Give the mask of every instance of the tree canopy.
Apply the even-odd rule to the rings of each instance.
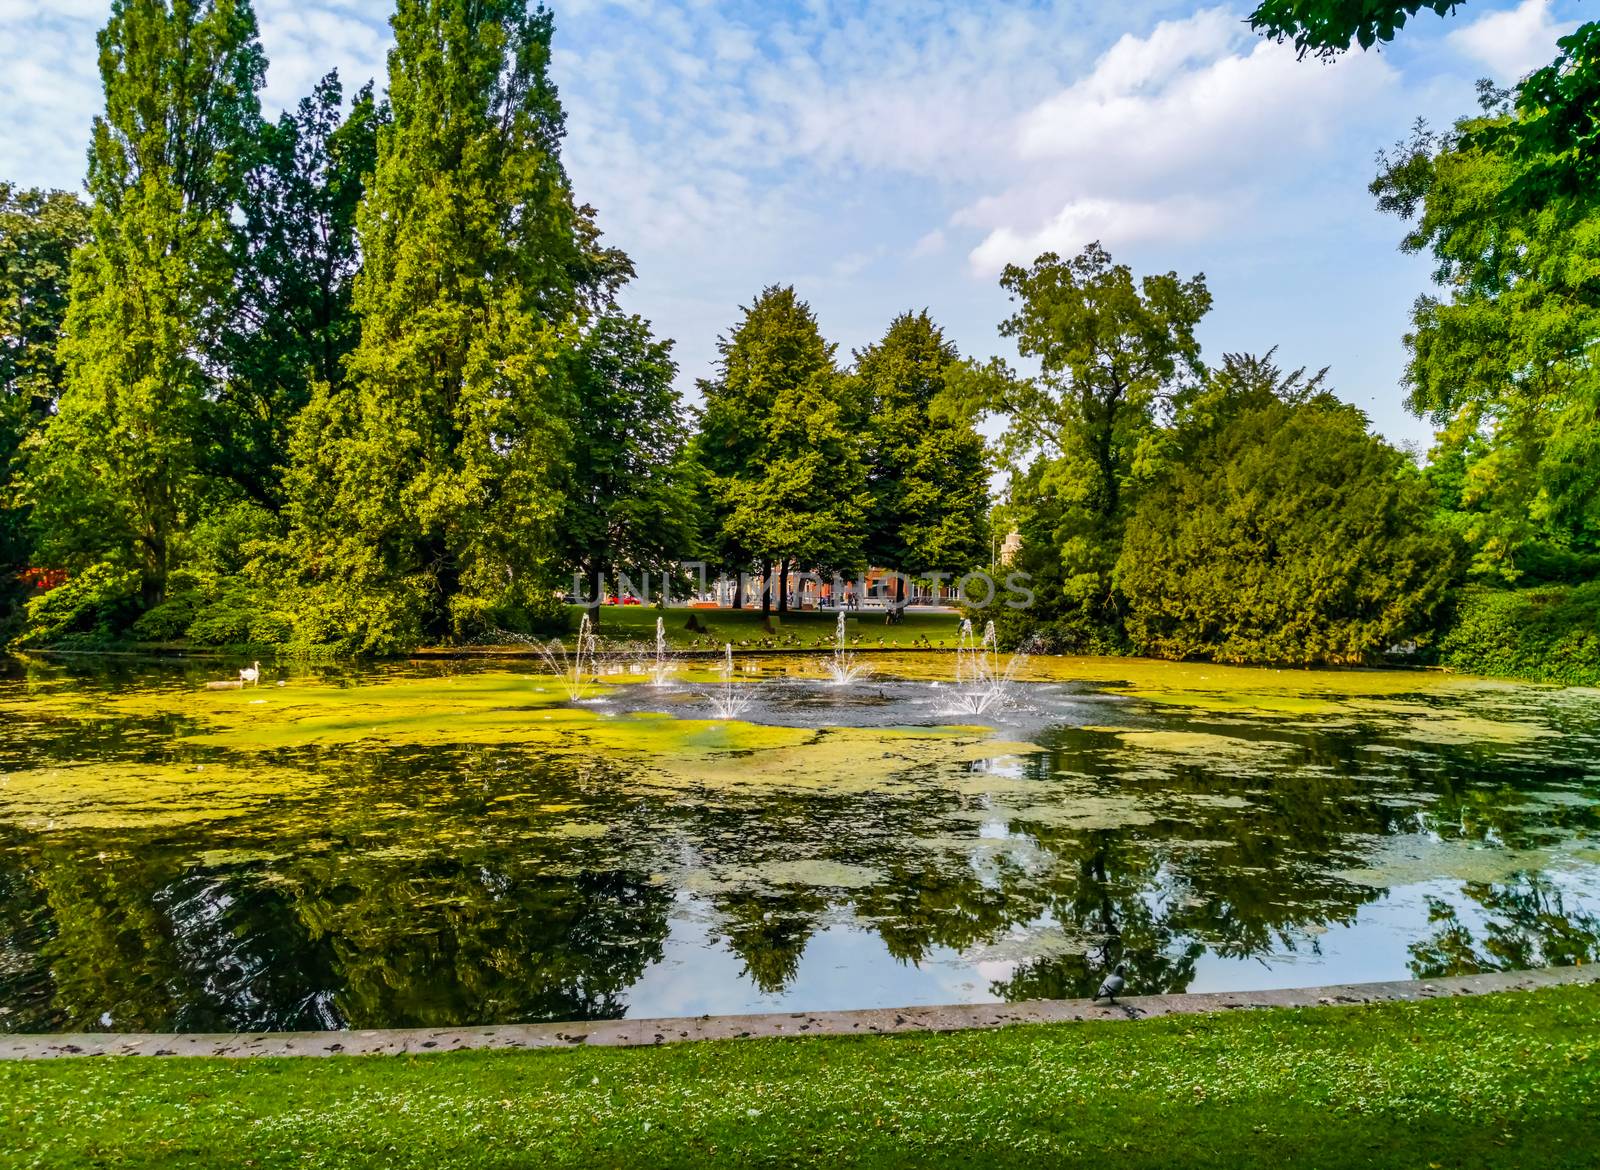
[[[19,471],[26,446],[45,425],[62,391],[63,369],[55,348],[67,313],[72,255],[88,236],[88,210],[74,195],[59,191],[23,190],[0,181],[0,618],[17,571],[25,569],[31,548],[26,510],[11,503],[10,482]]]
[[[685,464],[690,423],[674,381],[677,368],[671,356],[672,343],[653,338],[648,323],[639,317],[612,314],[596,320],[571,358],[574,406],[567,473],[558,528],[562,557],[584,577],[596,627],[614,570],[669,572],[670,562],[691,557],[698,539]]]
[[[1349,49],[1353,41],[1363,49],[1391,41],[1410,19],[1425,10],[1443,16],[1454,12],[1465,0],[1264,0],[1253,11],[1249,19],[1252,27],[1265,35],[1280,39],[1292,39],[1300,53],[1329,56]]]
[[[947,381],[959,368],[960,354],[925,311],[895,317],[881,340],[854,353],[855,393],[866,416],[865,445],[867,512],[865,524],[865,555],[874,565],[900,568],[910,575],[931,570],[958,574],[987,561],[988,466],[983,440],[972,425],[971,415],[955,404]]]
[[[1129,524],[1116,567],[1116,583],[1127,604],[1126,630],[1134,651],[1162,657],[1287,664],[1361,662],[1428,625],[1455,573],[1450,538],[1430,526],[1435,508],[1428,488],[1408,459],[1368,433],[1365,416],[1323,388],[1323,375],[1282,374],[1268,356],[1229,355],[1175,421],[1170,459],[1143,493]]]
[[[1600,210],[1579,214],[1569,207],[1524,208],[1503,198],[1519,171],[1518,164],[1484,145],[1480,131],[1516,120],[1504,92],[1485,87],[1482,113],[1441,134],[1422,127],[1382,159],[1380,173],[1370,186],[1380,208],[1407,221],[1402,249],[1432,256],[1439,293],[1420,296],[1413,309],[1405,377],[1408,407],[1440,428],[1433,463],[1448,485],[1458,526],[1471,544],[1479,572],[1514,580],[1536,558],[1600,554],[1600,376],[1594,350],[1600,335],[1600,304],[1590,275],[1600,261]]]
[[[1203,274],[1184,280],[1172,272],[1139,278],[1095,242],[1069,261],[1047,252],[1029,268],[1007,266],[1000,281],[1018,307],[1001,326],[1002,335],[1015,338],[1019,352],[1039,362],[1038,378],[990,377],[972,383],[983,409],[1006,419],[1001,450],[1033,505],[1024,521],[1024,547],[1054,550],[1049,567],[1030,561],[1029,570],[1043,572],[1063,618],[1079,630],[1073,639],[1088,645],[1117,621],[1111,578],[1126,516],[1149,459],[1157,454],[1158,418],[1202,370],[1195,328],[1212,304]]]
[[[562,376],[589,307],[604,304],[632,268],[621,254],[597,247],[587,209],[575,204],[559,154],[564,117],[549,75],[552,16],[516,0],[400,0],[392,22],[396,41],[388,66],[392,122],[379,130],[376,170],[357,217],[363,262],[353,290],[360,335],[341,383],[319,388],[295,428],[290,513],[309,575],[312,640],[348,640],[364,649],[393,648],[416,639],[476,635],[508,606],[549,612],[572,388]]]
[[[68,568],[108,561],[138,570],[147,602],[161,598],[188,528],[215,489],[206,474],[208,421],[216,372],[209,359],[232,288],[231,216],[259,130],[258,92],[266,69],[249,0],[117,0],[99,42],[106,111],[95,119],[89,158],[90,239],[76,254],[61,353],[65,381],[55,415],[29,459],[26,496],[44,533],[45,550]]]
[[[770,286],[743,313],[742,321],[720,342],[717,376],[699,383],[704,402],[700,451],[717,511],[717,541],[724,562],[739,569],[753,564],[782,578],[791,564],[806,569],[863,568],[866,511],[865,472],[859,440],[860,410],[835,363],[836,346],[824,340],[810,307],[789,287]],[[781,609],[787,602],[782,585],[762,591],[763,610],[769,608],[774,593]]]
[[[263,125],[240,196],[239,227],[234,240],[235,286],[221,334],[221,352],[228,371],[219,388],[213,445],[216,476],[232,480],[246,497],[274,510],[283,504],[283,476],[289,460],[288,441],[294,419],[309,400],[312,384],[335,385],[343,378],[343,363],[358,338],[358,322],[351,306],[353,281],[361,263],[354,226],[367,178],[375,169],[377,128],[387,120],[387,105],[375,99],[370,82],[359,89],[346,112],[338,74],[329,72],[294,109]]]

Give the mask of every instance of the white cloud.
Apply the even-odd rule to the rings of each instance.
[[[391,37],[380,6],[329,0],[311,5],[297,0],[257,0],[256,8],[262,44],[269,61],[267,84],[263,97],[263,111],[271,118],[281,108],[292,108],[329,70],[337,68],[347,96],[368,79],[384,86],[387,50]]]
[[[1555,58],[1557,40],[1576,28],[1576,22],[1558,22],[1552,17],[1550,0],[1524,0],[1516,8],[1487,14],[1448,35],[1447,41],[1462,54],[1488,67],[1498,82],[1515,81]]]
[[[934,256],[943,252],[946,246],[946,238],[943,229],[935,228],[925,234],[917,240],[910,251],[910,255],[915,258]]]
[[[1007,263],[1028,261],[1047,251],[1065,255],[1075,254],[1086,244],[1097,239],[1111,245],[1197,239],[1215,230],[1224,217],[1224,207],[1217,202],[1189,197],[1144,201],[1088,197],[1070,200],[1042,224],[1030,231],[1003,225],[994,229],[971,251],[970,260],[975,272],[988,275],[998,271]]]
[[[1377,55],[1353,55],[1330,65],[1297,60],[1292,48],[1251,37],[1236,14],[1211,8],[1183,20],[1161,22],[1147,36],[1124,35],[1077,81],[1040,101],[1015,120],[1013,181],[960,210],[952,220],[987,232],[969,256],[973,271],[987,276],[1009,261],[1028,261],[1041,250],[1074,251],[1098,237],[1108,244],[1190,238],[1239,225],[1263,185],[1314,168],[1355,114],[1371,108],[1391,87],[1395,73]]]

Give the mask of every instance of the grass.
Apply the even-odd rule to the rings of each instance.
[[[680,649],[718,649],[730,641],[736,650],[745,647],[811,649],[821,647],[832,648],[835,642],[835,612],[796,612],[771,615],[772,633],[765,631],[759,609],[697,609],[677,608],[661,611],[652,606],[604,606],[601,612],[600,634],[603,638],[654,643],[656,618],[663,617],[669,644]],[[953,650],[960,618],[956,614],[907,612],[901,623],[885,625],[883,610],[869,610],[847,615],[847,638],[860,648],[921,646],[927,643]],[[685,628],[692,613],[709,632],[700,634]],[[571,628],[576,631],[582,607],[570,607]]]
[[[394,1057],[221,1060],[110,1058],[0,1065],[0,1163],[6,1166],[253,1167],[784,1166],[935,1167],[1012,1166],[1345,1168],[1587,1167],[1600,1163],[1600,986],[1419,1003],[1169,1018],[1144,1022],[1034,1026],[944,1035],[709,1043],[654,1048]]]

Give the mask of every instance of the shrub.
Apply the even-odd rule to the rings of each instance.
[[[1451,620],[1439,644],[1439,659],[1445,665],[1466,672],[1589,686],[1600,685],[1600,580],[1577,586],[1552,586],[1515,590],[1476,588],[1461,591]]]
[[[178,569],[171,573],[167,582],[167,593],[165,599],[139,616],[128,632],[136,642],[172,642],[184,637],[212,582],[211,575],[198,573],[188,569]]]
[[[103,563],[90,566],[50,591],[27,601],[24,632],[17,642],[23,646],[70,645],[104,645],[120,638],[139,614],[141,578],[137,571]]]
[[[1454,542],[1431,527],[1432,505],[1427,489],[1400,453],[1366,432],[1366,419],[1354,409],[1321,397],[1299,405],[1270,399],[1197,436],[1141,501],[1128,527],[1116,572],[1117,585],[1127,602],[1126,632],[1137,651],[1161,657],[1276,664],[1354,663],[1374,656],[1396,641],[1429,631],[1456,569]]]

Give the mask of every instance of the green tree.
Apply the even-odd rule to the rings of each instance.
[[[343,380],[342,365],[359,335],[350,295],[360,259],[355,236],[355,220],[367,177],[376,167],[376,130],[387,117],[387,107],[374,99],[370,83],[358,90],[347,114],[337,73],[328,73],[296,108],[264,127],[242,196],[235,247],[236,283],[221,341],[228,374],[219,387],[213,445],[216,475],[237,485],[247,498],[275,511],[283,502],[282,479],[292,422],[308,401],[313,383],[335,384]]]
[[[0,181],[0,620],[11,606],[16,571],[27,566],[31,549],[25,509],[7,504],[5,490],[25,444],[44,425],[60,395],[63,373],[56,349],[67,309],[72,254],[88,235],[88,209],[72,194],[59,191],[24,190]]]
[[[699,382],[704,404],[698,453],[705,465],[718,519],[719,549],[730,567],[759,566],[768,587],[763,589],[762,609],[768,613],[774,592],[785,609],[788,569],[844,569],[861,565],[865,515],[865,473],[856,436],[860,423],[835,364],[835,346],[823,339],[812,312],[791,287],[770,286],[761,293],[729,337],[719,339],[718,377]]]
[[[1000,282],[1019,306],[1000,331],[1016,340],[1019,352],[1038,361],[1041,374],[1033,379],[987,378],[975,383],[984,408],[1007,419],[1001,447],[1024,491],[1013,490],[1014,500],[1030,499],[1039,517],[1048,517],[1048,531],[1035,522],[1022,524],[1028,571],[1047,570],[1040,615],[1057,618],[1067,639],[1094,643],[1116,627],[1118,618],[1111,578],[1132,496],[1159,448],[1158,415],[1200,375],[1200,348],[1193,331],[1212,303],[1202,274],[1184,281],[1171,272],[1135,280],[1128,266],[1117,265],[1097,242],[1069,261],[1047,252],[1028,269],[1008,265]],[[1046,569],[1037,562],[1042,555],[1054,563]]]
[[[1391,41],[1410,18],[1425,10],[1444,16],[1462,5],[1463,0],[1264,0],[1251,14],[1249,21],[1256,31],[1280,40],[1293,38],[1297,51],[1327,57],[1348,50],[1353,40],[1365,50],[1378,43]]]
[[[558,567],[557,526],[570,405],[563,373],[580,338],[581,314],[607,299],[632,269],[622,254],[598,247],[589,209],[576,206],[558,152],[565,120],[549,75],[553,18],[519,0],[401,0],[392,21],[396,45],[388,57],[392,122],[379,131],[376,170],[357,219],[363,264],[353,291],[361,338],[348,360],[346,383],[319,387],[295,426],[289,509],[307,589],[301,607],[300,638],[370,650],[394,649],[423,637],[467,636],[493,625],[504,612],[548,611]]]
[[[667,562],[693,555],[694,543],[689,482],[684,473],[689,426],[682,400],[673,383],[677,368],[671,357],[671,342],[652,338],[648,322],[636,316],[602,316],[589,328],[572,360],[575,414],[572,422],[569,470],[559,528],[564,561],[582,574],[594,603],[593,620],[598,628],[601,601],[615,568],[666,570]]]
[[[29,459],[26,491],[47,555],[75,569],[101,560],[139,570],[146,604],[161,598],[186,531],[216,489],[206,474],[208,420],[214,383],[210,357],[232,280],[230,216],[259,130],[257,94],[265,67],[249,0],[117,0],[98,41],[106,108],[94,124],[87,183],[93,201],[90,241],[76,254],[65,334],[60,347],[65,381],[58,408]]]
[[[959,367],[959,352],[925,312],[897,316],[880,341],[854,353],[857,388],[867,419],[865,434],[868,506],[865,552],[872,563],[913,573],[935,570],[959,573],[984,562],[987,554],[988,473],[982,437],[974,429],[970,413],[950,412],[946,378]]]
[[[1147,488],[1130,520],[1116,570],[1116,581],[1127,607],[1125,629],[1136,651],[1160,657],[1285,664],[1360,663],[1398,640],[1426,631],[1454,574],[1453,544],[1431,525],[1434,508],[1430,490],[1406,457],[1368,433],[1366,416],[1322,388],[1322,376],[1282,375],[1267,357],[1228,356],[1224,365],[1181,410],[1166,467]]]
[[[1420,124],[1410,139],[1385,156],[1371,188],[1380,208],[1408,222],[1402,250],[1431,255],[1442,294],[1420,296],[1413,310],[1404,380],[1409,408],[1439,428],[1432,472],[1474,553],[1474,568],[1483,575],[1515,580],[1536,564],[1564,560],[1580,563],[1600,551],[1600,376],[1595,357],[1600,334],[1600,298],[1591,275],[1600,263],[1600,209],[1578,215],[1570,205],[1521,209],[1505,197],[1520,167],[1474,138],[1484,127],[1505,126],[1516,119],[1504,92],[1484,86],[1481,116],[1461,120],[1451,132],[1435,133]]]

